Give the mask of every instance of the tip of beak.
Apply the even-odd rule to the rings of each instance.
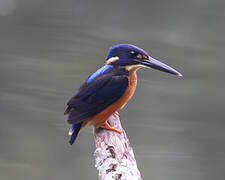
[[[180,73],[178,73],[179,78],[180,77],[182,77],[184,76]]]

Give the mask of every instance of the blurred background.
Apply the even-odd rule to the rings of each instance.
[[[0,179],[5,180],[64,180],[68,179],[97,180],[97,172],[94,166],[93,153],[95,149],[91,127],[87,128],[81,132],[75,144],[71,147],[68,142],[69,138],[67,134],[69,127],[63,114],[66,103],[76,91],[84,79],[98,68],[102,66],[109,47],[115,44],[124,43],[131,43],[143,48],[156,58],[180,71],[184,77],[180,78],[152,70],[144,69],[138,72],[139,79],[138,86],[135,96],[121,112],[121,121],[129,137],[136,156],[137,163],[142,175],[143,179],[160,180],[224,180],[225,170],[225,59],[225,1],[220,0],[140,1],[126,0],[122,1],[50,0],[0,0],[0,146]]]

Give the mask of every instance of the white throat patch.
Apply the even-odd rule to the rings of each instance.
[[[139,64],[137,65],[129,65],[125,66],[126,70],[131,71],[135,71],[141,68],[143,68],[147,66]]]

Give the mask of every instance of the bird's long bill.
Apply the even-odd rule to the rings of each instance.
[[[171,67],[151,57],[147,58],[149,59],[144,59],[141,63],[146,66],[151,68],[155,69],[168,73],[173,74],[178,76],[182,76],[183,75]]]

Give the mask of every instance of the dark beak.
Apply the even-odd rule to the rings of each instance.
[[[153,58],[149,56],[148,59],[142,59],[142,61],[138,61],[145,66],[155,69],[168,73],[173,74],[178,76],[182,76],[183,75],[171,67]]]

